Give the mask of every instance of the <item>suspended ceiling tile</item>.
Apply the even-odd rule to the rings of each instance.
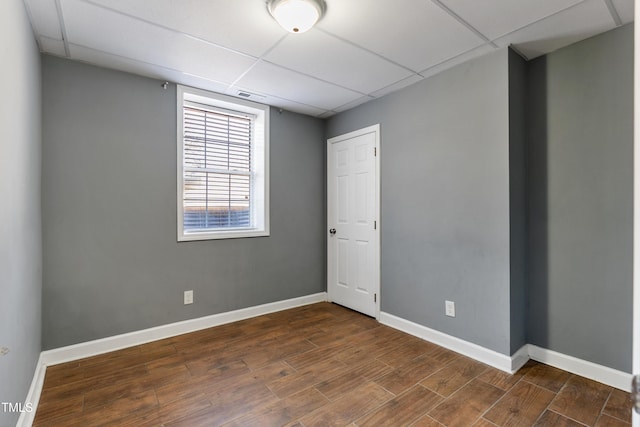
[[[275,96],[261,93],[237,86],[230,86],[224,93],[228,95],[255,102],[272,106],[299,113],[313,116],[317,116],[326,110],[303,104],[302,104]],[[250,97],[240,96],[239,93],[250,94]]]
[[[489,44],[485,44],[455,57],[429,68],[425,70],[420,73],[422,76],[427,77],[431,76],[453,67],[469,60],[483,55],[496,50],[497,49]]]
[[[316,116],[322,119],[326,119],[335,115],[337,113],[333,111],[328,110],[330,111],[326,111],[318,116]]]
[[[325,110],[321,109],[311,106],[294,102],[292,101],[280,98],[272,97],[273,101],[268,104],[290,111],[311,116],[317,117],[321,115]],[[277,111],[274,113],[277,114]]]
[[[423,80],[423,77],[417,74],[414,74],[410,76],[372,93],[371,92],[371,96],[378,98],[406,87]]]
[[[333,109],[333,111],[338,112],[342,112],[356,107],[370,101],[374,100],[375,98],[371,96],[364,96],[360,98],[346,104]]]
[[[209,80],[192,75],[186,74],[180,71],[142,62],[132,59],[109,54],[84,47],[71,44],[69,46],[71,56],[76,60],[107,68],[113,68],[130,73],[157,79],[199,88],[216,92],[222,92],[228,87],[224,83]]]
[[[75,0],[63,0],[63,12],[69,42],[105,52],[197,75],[212,80],[228,83],[232,82],[255,63],[254,58],[230,51],[182,34],[151,25],[105,9]]]
[[[626,24],[634,21],[634,0],[613,0],[612,2],[623,24]]]
[[[274,44],[287,33],[273,19],[269,13],[264,0],[99,0],[90,0],[94,3],[100,4],[160,25],[207,40],[214,43],[251,55],[258,57],[262,55]]]
[[[556,13],[584,0],[484,0],[480,1],[458,0],[441,0],[442,3],[488,38],[492,40]]]
[[[54,39],[62,40],[62,34],[59,20],[55,1],[51,0],[26,0],[26,2],[34,30],[38,35],[48,37]]]
[[[396,0],[384,3],[384,7],[372,4],[371,0],[332,1],[328,7],[326,16],[319,22],[319,27],[331,33],[355,43],[416,72],[437,64],[447,59],[484,43],[481,39],[439,7],[427,0]]]
[[[603,0],[586,0],[578,5],[538,22],[534,25],[519,30],[495,41],[500,46],[506,46],[513,44],[515,48],[529,59],[545,54],[592,36],[615,28],[615,24]],[[589,22],[588,26],[583,25],[584,22]]]
[[[325,110],[310,106],[302,104],[296,103],[292,101],[276,98],[275,97],[273,103],[268,104],[285,110],[315,117],[319,117]]]
[[[361,97],[362,94],[327,83],[277,66],[267,62],[261,61],[237,82],[237,85],[251,91],[272,95],[299,103],[310,105],[325,110],[334,108]]]
[[[411,72],[365,50],[356,47],[331,35],[325,33],[319,30],[312,30],[303,34],[290,34],[264,58],[268,61],[318,78],[345,87],[364,93],[372,92],[409,76]],[[344,71],[348,66],[348,72]]]
[[[40,37],[40,46],[43,52],[54,55],[64,57],[66,56],[65,46],[63,41],[46,37]]]

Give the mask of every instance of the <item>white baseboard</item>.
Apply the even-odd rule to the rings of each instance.
[[[179,322],[124,334],[45,351],[41,355],[42,361],[46,366],[72,361],[150,342],[200,330],[258,316],[327,300],[327,292],[323,292],[315,294],[256,306]]]
[[[28,427],[32,426],[36,412],[44,381],[46,370],[46,366],[42,361],[42,356],[40,356],[37,362],[34,375],[26,398],[24,407],[30,407],[30,411],[21,413],[17,423],[15,427]]]
[[[528,362],[530,358],[529,351],[529,345],[525,344],[516,352],[511,356],[511,373],[515,373],[521,368]]]
[[[529,344],[528,349],[530,358],[540,362],[589,379],[629,392],[631,391],[632,374],[617,370],[584,360]]]
[[[394,328],[434,343],[506,372],[513,373],[520,369],[530,359],[540,362],[589,379],[629,392],[631,388],[632,375],[628,373],[617,370],[529,344],[524,345],[510,357],[469,342],[381,311],[380,322]]]
[[[410,321],[404,319],[385,312],[380,312],[380,322],[386,325],[426,340],[456,352],[464,355],[508,373],[513,373],[514,366],[520,367],[525,363],[528,358],[519,366],[516,365],[521,362],[521,358],[522,348],[517,352],[518,358],[517,362],[513,358],[475,344]]]

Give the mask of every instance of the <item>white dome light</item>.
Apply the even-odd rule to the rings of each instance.
[[[292,33],[302,33],[311,29],[320,18],[324,10],[324,4],[323,0],[271,0],[268,5],[269,11],[279,24],[286,30]]]

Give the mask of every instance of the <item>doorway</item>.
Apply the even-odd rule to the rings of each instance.
[[[328,140],[327,155],[327,191],[328,221],[327,234],[328,284],[328,300],[378,319],[380,311],[380,184],[379,176],[380,154],[380,125],[375,125],[332,138]]]

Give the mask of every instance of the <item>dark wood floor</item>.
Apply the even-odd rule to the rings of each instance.
[[[630,426],[631,407],[628,394],[599,383],[538,363],[530,362],[515,375],[510,375],[445,349],[380,324],[374,320],[333,304],[321,303],[259,317],[48,368],[34,426],[218,426],[325,426],[340,425],[363,426],[591,426],[607,427]]]

